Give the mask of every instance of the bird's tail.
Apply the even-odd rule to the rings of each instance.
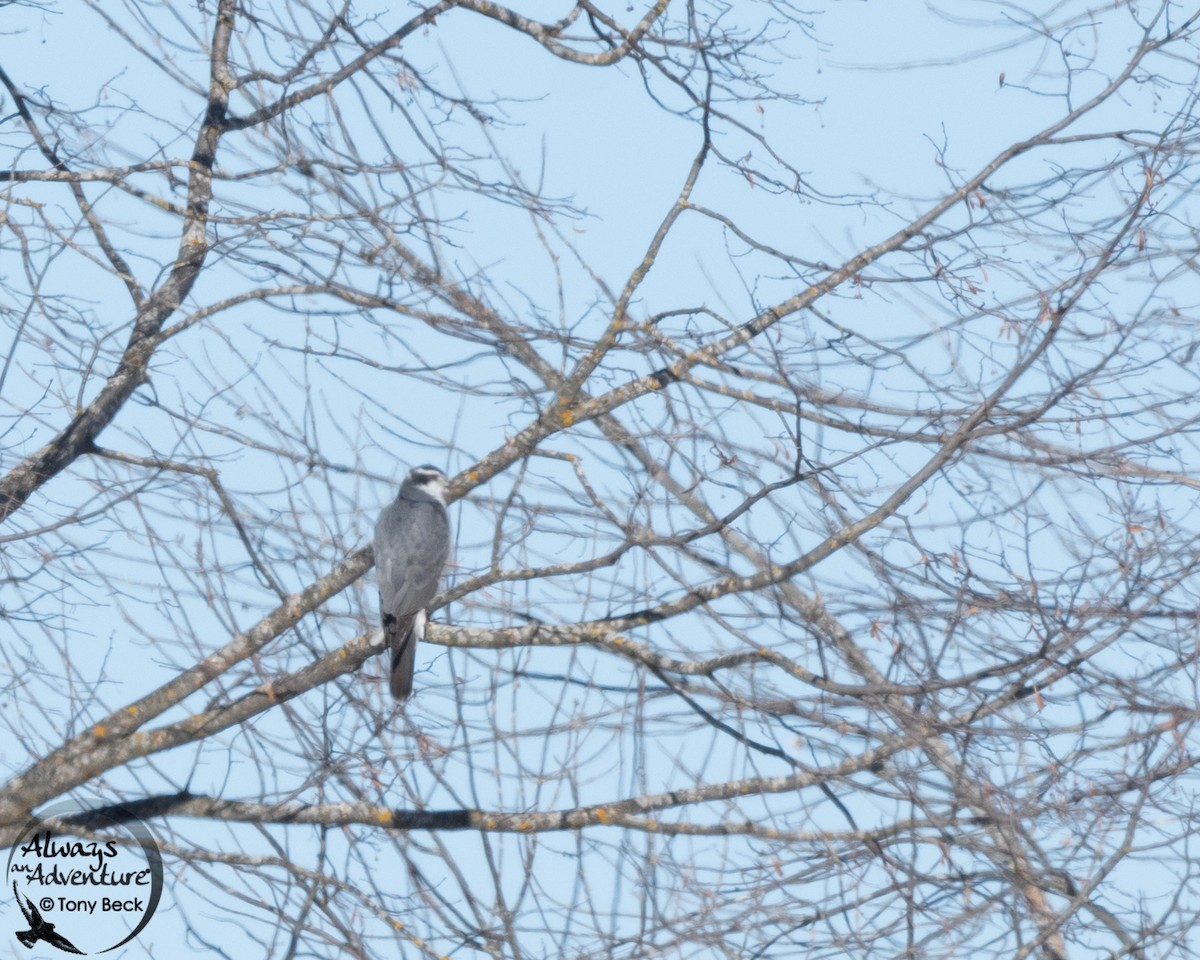
[[[423,610],[412,615],[396,618],[391,616],[385,619],[384,627],[391,658],[390,687],[393,696],[399,702],[404,702],[412,693],[415,668],[415,654],[418,641],[423,637],[426,617]]]

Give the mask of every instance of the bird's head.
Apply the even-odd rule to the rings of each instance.
[[[415,467],[408,472],[403,488],[412,491],[421,491],[440,502],[445,504],[445,494],[447,483],[447,477],[441,470],[434,466],[428,464]]]

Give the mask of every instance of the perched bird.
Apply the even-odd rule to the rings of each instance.
[[[55,925],[45,920],[37,908],[29,898],[20,894],[14,881],[13,890],[23,914],[31,929],[27,931],[17,931],[16,936],[21,943],[31,950],[37,941],[42,941],[67,953],[84,954],[64,937],[55,931]]]
[[[412,692],[416,645],[424,634],[427,606],[436,594],[439,579],[448,557],[450,540],[449,521],[445,501],[446,476],[436,467],[424,465],[413,468],[408,474],[396,499],[383,510],[376,524],[374,546],[382,624],[391,657],[390,690],[398,701],[405,701]]]

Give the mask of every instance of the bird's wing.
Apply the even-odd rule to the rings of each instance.
[[[37,913],[36,908],[33,906],[32,901],[28,901],[18,891],[15,880],[13,883],[13,890],[18,902],[27,922],[34,924],[33,915]],[[26,906],[27,901],[30,906]],[[33,909],[33,914],[29,911]]]
[[[67,952],[77,954],[83,954],[83,952],[74,946],[71,942],[61,935],[56,932],[52,931],[49,935],[43,938],[44,941],[59,948]]]
[[[375,539],[375,558],[383,613],[399,618],[410,616],[425,608],[436,593],[439,578],[448,556],[449,542],[449,525],[445,507],[435,501],[397,499],[382,512],[376,526]]]
[[[426,606],[436,593],[438,580],[449,553],[449,525],[445,506],[433,501],[398,498],[381,513],[375,531],[375,555],[380,598],[381,619],[387,644],[391,652],[390,687],[395,699],[403,701],[411,694],[417,642],[423,634]]]

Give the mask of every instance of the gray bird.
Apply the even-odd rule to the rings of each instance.
[[[439,579],[448,557],[450,540],[449,521],[444,498],[447,478],[436,466],[424,465],[413,468],[408,474],[395,500],[383,510],[376,524],[374,546],[382,624],[391,657],[390,690],[398,701],[405,701],[412,692],[416,645],[424,634],[427,606],[436,594]]]

